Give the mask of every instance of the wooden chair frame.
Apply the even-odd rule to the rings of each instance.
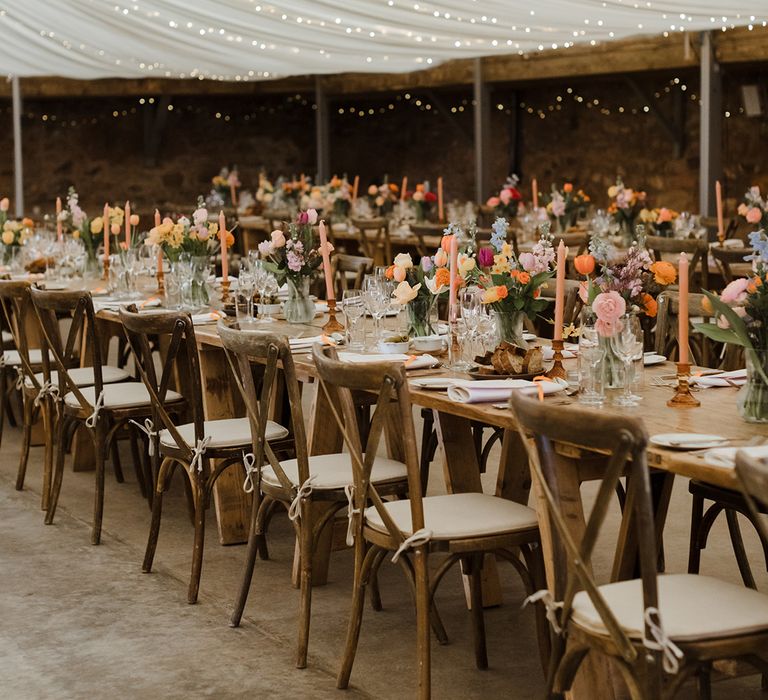
[[[746,262],[743,258],[752,254],[753,248],[732,248],[728,247],[712,246],[709,251],[722,275],[723,280],[726,285],[733,281],[734,276],[730,267],[731,264],[742,263]]]
[[[363,281],[366,275],[373,273],[374,260],[370,257],[341,254],[334,254],[331,260],[332,268],[332,274],[337,300],[341,301],[343,297],[343,292],[349,289],[362,289]],[[355,277],[351,287],[346,273],[354,273]]]
[[[388,265],[392,259],[392,251],[389,233],[388,220],[384,218],[377,218],[373,219],[351,219],[352,224],[358,231],[358,240],[362,254],[374,260],[377,265]]]

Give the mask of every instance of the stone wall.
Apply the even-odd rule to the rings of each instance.
[[[222,165],[237,163],[245,186],[252,185],[261,167],[271,175],[315,173],[315,129],[312,96],[281,96],[255,100],[200,96],[174,99],[154,164],[145,150],[145,120],[154,118],[157,106],[136,98],[25,102],[23,123],[26,197],[29,211],[49,211],[54,197],[74,183],[86,209],[98,209],[105,200],[133,199],[144,210],[159,204],[169,211],[190,208]],[[494,187],[514,167],[526,187],[530,177],[537,176],[541,189],[567,179],[584,188],[599,206],[607,203],[605,191],[619,174],[628,186],[647,189],[653,204],[696,211],[698,198],[698,77],[693,73],[644,75],[638,78],[639,93],[621,78],[543,84],[513,93],[510,89],[495,88],[491,95],[493,145],[490,166]],[[432,93],[423,91],[366,99],[331,101],[331,168],[336,173],[360,174],[363,186],[386,175],[397,182],[406,173],[411,183],[443,175],[448,198],[472,198],[474,191],[472,94],[468,87]],[[765,65],[728,72],[724,107],[732,116],[724,121],[724,162],[726,194],[734,203],[751,183],[768,185],[768,164],[764,147],[768,133],[767,117],[749,118],[739,112],[741,83],[765,83]],[[0,162],[0,193],[12,192],[12,145],[9,103],[0,104]],[[685,141],[679,157],[675,157],[673,142],[654,114],[655,109],[672,122],[677,94],[683,104]],[[511,153],[513,111],[520,123],[516,156]]]

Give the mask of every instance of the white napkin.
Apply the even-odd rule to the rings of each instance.
[[[317,336],[297,338],[289,338],[289,345],[292,351],[306,350],[311,348],[315,343],[327,343],[327,337],[323,335],[317,335]]]
[[[340,352],[339,359],[343,361],[357,364],[376,363],[386,362],[391,363],[403,362],[408,370],[429,368],[439,364],[439,360],[433,356],[428,354],[420,355],[411,355],[396,353],[362,354],[347,352]]]
[[[556,393],[565,390],[565,385],[555,381],[539,381],[535,382],[526,380],[505,379],[507,380],[458,380],[448,388],[448,396],[451,400],[461,403],[490,403],[508,400],[513,391],[519,390],[532,394],[537,394],[539,385],[545,395]]]
[[[690,383],[702,388],[723,387],[732,387],[734,383],[739,386],[743,385],[746,381],[746,368],[714,375],[694,376],[690,378]]]
[[[156,308],[161,305],[161,300],[155,296],[145,300],[116,300],[108,298],[96,299],[93,300],[94,308],[95,312],[106,310],[117,311],[121,308],[134,303],[140,311],[144,309]]]
[[[213,323],[217,321],[222,318],[222,313],[215,311],[208,312],[191,315],[193,325],[203,325]]]
[[[578,344],[572,343],[564,343],[564,348],[562,354],[564,359],[576,358],[578,351]],[[543,358],[545,362],[553,360],[554,355],[554,351],[552,347],[548,345],[542,347]]]
[[[729,468],[735,467],[735,458],[736,452],[742,450],[748,455],[753,458],[762,459],[768,458],[768,445],[760,445],[758,446],[713,448],[704,453],[704,460],[707,464]]]

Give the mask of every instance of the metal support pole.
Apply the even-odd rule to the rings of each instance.
[[[722,179],[722,120],[723,116],[722,97],[722,76],[720,66],[716,59],[713,41],[713,32],[704,32],[701,36],[700,92],[701,96],[700,109],[700,156],[699,211],[702,216],[714,216],[716,207],[714,192],[716,180]]]
[[[18,76],[12,76],[12,115],[14,150],[14,201],[15,217],[22,217],[24,214],[23,166],[22,153],[21,114],[21,96],[20,85]]]
[[[488,192],[489,184],[488,171],[489,159],[488,138],[490,134],[490,120],[489,87],[483,82],[482,65],[482,59],[478,58],[474,60],[474,134],[475,156],[476,190],[476,200],[478,204],[484,203]]]
[[[320,75],[315,77],[316,128],[316,147],[318,184],[323,183],[328,181],[330,177],[330,134],[329,125],[328,102]]]

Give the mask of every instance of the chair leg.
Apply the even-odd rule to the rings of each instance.
[[[152,512],[150,528],[145,554],[141,570],[145,573],[151,572],[154,557],[157,545],[161,520],[162,510],[163,493],[166,487],[167,471],[171,466],[172,462],[166,459],[163,462],[158,473],[156,485],[152,503]]]
[[[731,542],[737,562],[740,573],[745,586],[753,589],[757,588],[745,549],[738,520],[738,512],[727,508],[725,512]]]
[[[50,498],[51,484],[53,471],[55,422],[56,405],[53,399],[47,396],[42,405],[42,415],[45,437],[43,478],[41,500],[41,510],[47,510]]]
[[[189,604],[195,604],[198,597],[202,566],[205,533],[206,505],[206,499],[199,489],[198,494],[195,515],[194,548],[193,546],[192,568],[187,600]]]
[[[94,443],[96,461],[95,466],[95,494],[93,524],[91,538],[91,542],[94,546],[100,544],[103,517],[104,501],[105,475],[106,450],[105,435],[106,430],[98,424],[95,430]]]
[[[488,668],[487,651],[482,598],[482,570],[483,554],[465,557],[465,573],[469,574],[469,579],[471,606],[471,612],[476,664],[478,669],[483,670]]]
[[[21,452],[16,482],[16,490],[22,490],[24,485],[25,478],[30,448],[34,409],[32,400],[26,397],[22,396],[23,412],[23,431]]]
[[[422,411],[422,416],[423,422],[422,431],[420,465],[420,470],[422,494],[426,494],[428,482],[430,466],[433,459],[436,447],[433,443],[436,443],[436,434],[434,430],[434,416],[432,410],[427,409]]]
[[[378,578],[378,571],[386,555],[386,550],[381,550],[377,555],[372,565],[370,577],[369,594],[371,608],[378,613],[383,609],[380,592]]]
[[[119,452],[118,431],[116,431],[113,436],[110,442],[110,449],[113,469],[117,483],[124,483],[124,479]]]
[[[53,523],[61,487],[63,475],[66,450],[65,447],[65,422],[62,417],[57,423],[55,446],[55,457],[53,481],[45,518],[45,524],[49,525]]]
[[[417,633],[417,654],[419,670],[418,677],[418,697],[422,700],[429,700],[431,696],[431,676],[430,617],[431,601],[429,581],[428,560],[425,546],[413,552],[416,593]]]
[[[258,521],[259,515],[262,505],[259,501],[258,495],[254,491],[254,495],[251,512],[251,519],[248,543],[247,548],[245,565],[239,589],[236,598],[234,610],[230,619],[230,627],[239,627],[250,588],[255,564],[256,556],[259,550]]]
[[[264,561],[269,560],[269,553],[267,539],[267,529],[277,502],[268,497],[264,497],[261,502],[257,516],[256,525],[258,553],[259,557]]]
[[[305,668],[307,663],[308,646],[311,614],[312,582],[313,527],[311,515],[311,499],[302,498],[300,506],[301,514],[299,527],[300,545],[300,596],[299,629],[296,664],[296,668]]]
[[[711,700],[711,685],[710,670],[709,666],[704,666],[699,669],[696,677],[697,691],[699,700]],[[727,511],[728,514],[731,511]]]
[[[147,498],[147,486],[138,447],[138,440],[135,429],[129,429],[129,438],[131,453],[131,458],[133,463],[135,475],[143,498]]]
[[[698,574],[700,570],[701,551],[700,542],[700,533],[704,512],[704,498],[698,495],[693,495],[692,500],[690,535],[689,549],[688,570],[688,574]]]
[[[5,366],[0,367],[0,445],[1,447],[5,420],[7,404],[7,375]],[[0,358],[4,352],[0,349]]]
[[[340,669],[337,679],[337,688],[342,689],[348,688],[350,678],[358,644],[364,608],[365,594],[369,573],[379,548],[372,546],[366,551],[364,542],[355,542],[355,575],[353,585],[353,599],[345,646]]]

